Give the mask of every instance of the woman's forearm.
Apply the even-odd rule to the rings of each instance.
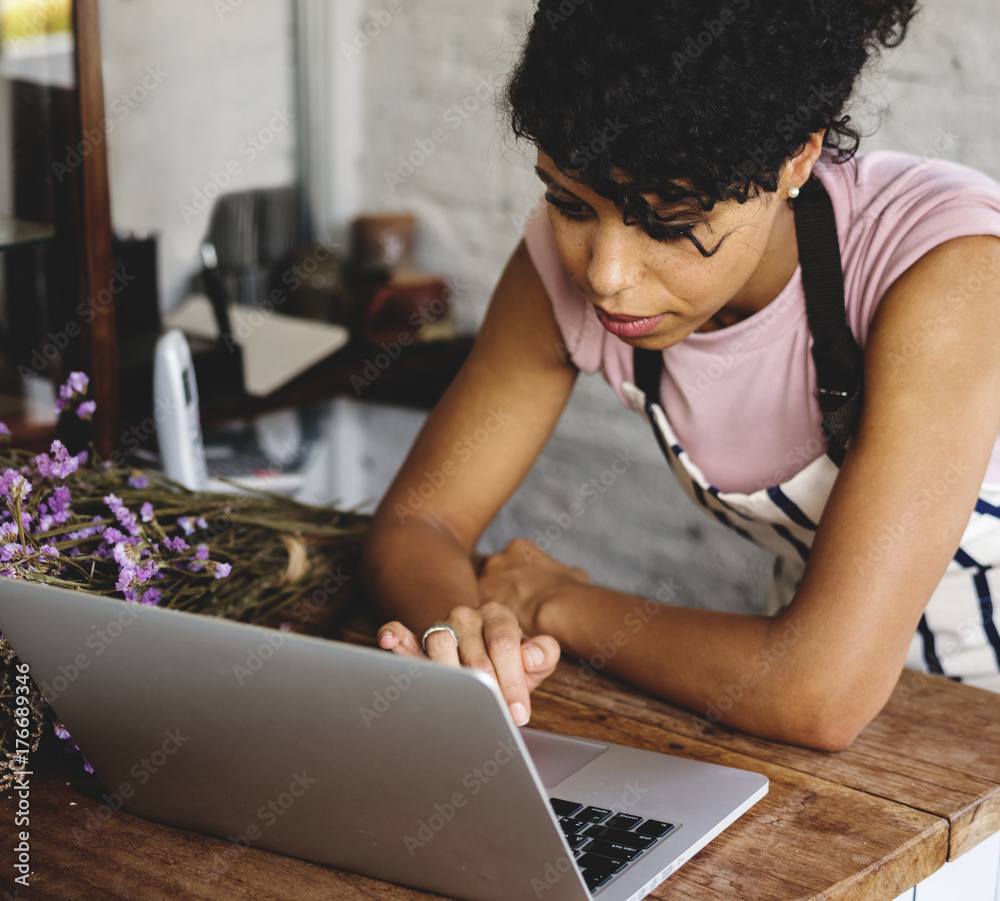
[[[874,712],[865,698],[850,697],[838,684],[837,673],[824,670],[823,655],[814,653],[821,642],[801,616],[766,617],[679,607],[592,586],[570,586],[548,598],[539,608],[536,620],[537,629],[556,637],[564,651],[580,659],[585,676],[601,670],[711,720],[762,737],[833,751],[847,745]]]
[[[469,554],[447,531],[413,517],[406,525],[374,520],[362,553],[361,572],[366,591],[386,620],[394,619],[404,623],[419,635],[431,623],[445,618],[451,609],[458,605],[477,606],[479,601],[474,568]]]

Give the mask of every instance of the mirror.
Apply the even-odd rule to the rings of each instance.
[[[62,354],[78,329],[71,321],[76,280],[60,266],[54,240],[57,235],[57,194],[73,164],[67,140],[75,101],[74,42],[71,0],[0,0],[0,418],[26,441],[39,440],[54,429],[55,374],[59,371]]]
[[[293,2],[244,2],[240,0],[158,3],[153,0],[101,0],[100,15],[113,227],[117,233],[157,237],[159,280],[155,287],[161,311],[175,306],[189,293],[191,277],[201,268],[200,246],[208,233],[214,200],[222,194],[297,183],[297,151],[295,21]],[[127,303],[154,302],[147,296],[129,296]]]

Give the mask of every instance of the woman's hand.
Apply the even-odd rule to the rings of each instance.
[[[590,576],[580,568],[567,566],[540,550],[534,542],[524,539],[514,539],[502,552],[485,558],[478,572],[478,585],[481,602],[498,602],[513,611],[523,631],[531,635],[537,630],[537,613],[542,603],[565,588],[591,585]]]
[[[495,678],[515,722],[524,726],[530,718],[530,693],[553,672],[560,656],[560,648],[555,639],[546,635],[525,636],[512,610],[499,603],[488,602],[477,608],[462,606],[454,608],[442,622],[452,627],[459,637],[458,647],[449,631],[435,631],[427,637],[427,655],[423,653],[420,637],[397,621],[388,623],[378,630],[379,646],[402,656],[425,657],[447,665],[470,667]]]
[[[459,636],[458,647],[448,631],[433,632],[427,639],[427,655],[423,653],[419,636],[398,622],[386,623],[378,632],[379,646],[404,656],[425,657],[453,666],[464,665],[495,677],[516,723],[523,726],[530,717],[530,693],[553,672],[561,654],[559,644],[552,636],[535,634],[534,621],[538,605],[555,591],[569,585],[590,585],[589,576],[582,570],[566,566],[540,551],[534,543],[517,538],[502,552],[484,559],[479,569],[478,582],[481,603],[479,607],[458,606],[442,622],[452,627]]]

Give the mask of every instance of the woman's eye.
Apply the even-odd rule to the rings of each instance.
[[[664,243],[672,243],[683,240],[693,240],[693,231],[696,227],[696,223],[689,223],[679,222],[670,224],[661,221],[652,225],[647,232],[654,240]]]
[[[585,219],[590,212],[590,208],[584,204],[570,201],[560,198],[550,193],[544,195],[546,201],[555,208],[563,217],[572,221],[579,221]]]
[[[650,236],[655,240],[662,243],[672,243],[691,238],[691,230],[688,228],[681,228],[681,229],[665,227],[661,227],[651,231]]]

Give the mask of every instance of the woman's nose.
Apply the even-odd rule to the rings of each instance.
[[[591,237],[591,251],[587,274],[591,288],[600,297],[610,297],[637,285],[641,277],[641,264],[642,248],[637,246],[635,229],[618,222],[608,225],[598,224]]]

